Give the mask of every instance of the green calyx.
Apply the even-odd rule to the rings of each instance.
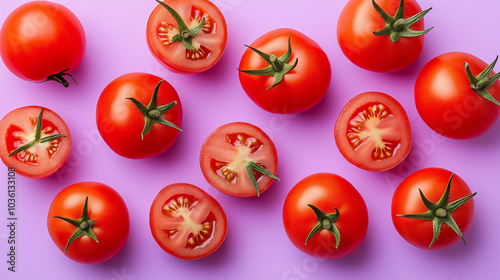
[[[490,76],[498,60],[498,55],[495,60],[484,70],[478,75],[474,76],[471,71],[468,62],[464,63],[465,68],[468,79],[469,80],[471,89],[472,89],[481,96],[499,106],[500,106],[500,102],[493,97],[488,91],[488,90],[496,81],[500,79],[500,73],[496,73],[494,76]]]
[[[426,30],[421,31],[417,31],[410,29],[410,27],[424,17],[432,8],[420,12],[409,18],[405,19],[404,16],[404,0],[400,0],[400,4],[396,13],[393,18],[385,12],[374,0],[372,0],[373,5],[375,9],[384,20],[386,25],[383,29],[378,31],[374,31],[373,34],[377,36],[389,36],[394,44],[402,37],[416,37],[424,35],[434,28],[434,26]]]
[[[205,18],[203,17],[201,22],[195,27],[189,29],[184,21],[178,13],[172,8],[166,4],[161,1],[156,0],[159,4],[165,8],[172,16],[176,22],[178,27],[179,33],[175,35],[170,39],[172,43],[178,42],[182,42],[185,47],[190,50],[196,50],[192,43],[192,39],[203,29],[205,22]]]
[[[245,167],[248,175],[249,176],[252,183],[257,192],[257,196],[259,197],[260,195],[260,191],[258,186],[257,181],[253,172],[256,171],[266,176],[279,181],[281,180],[266,169],[260,165],[252,161],[249,161],[246,165]]]
[[[269,66],[265,68],[256,70],[243,70],[238,68],[238,70],[244,73],[257,76],[274,76],[275,80],[274,84],[266,90],[271,89],[278,85],[283,79],[285,75],[296,67],[298,63],[298,57],[292,65],[288,64],[290,60],[292,52],[292,49],[290,41],[290,34],[288,40],[288,51],[279,58],[274,54],[269,55],[257,49],[247,45],[244,45],[254,51],[267,62]]]
[[[444,193],[437,203],[430,202],[424,195],[420,189],[419,190],[422,201],[428,210],[427,212],[418,214],[398,215],[396,216],[407,218],[415,219],[432,221],[433,225],[433,238],[429,246],[430,248],[440,235],[442,225],[446,224],[458,234],[466,246],[466,243],[463,235],[455,221],[451,215],[451,213],[457,209],[478,193],[475,193],[452,202],[448,202],[451,188],[451,184],[454,174],[452,174],[449,180]]]
[[[61,84],[66,88],[69,87],[69,82],[63,77],[68,76],[78,85],[77,81],[76,80],[71,74],[67,73],[66,73],[69,69],[69,68],[67,69],[56,74],[55,74],[48,76],[47,80],[45,81],[54,81]]]
[[[177,105],[177,101],[174,101],[168,104],[161,106],[157,106],[157,99],[159,88],[162,82],[166,80],[161,80],[156,86],[152,97],[150,103],[146,106],[141,103],[135,98],[125,98],[132,101],[139,110],[144,117],[145,123],[143,130],[141,134],[141,139],[144,139],[144,137],[151,129],[154,123],[157,123],[171,127],[180,131],[183,131],[174,124],[164,119],[162,115],[170,110]]]
[[[311,231],[307,237],[305,243],[307,246],[307,242],[316,234],[322,230],[327,230],[334,235],[336,243],[335,248],[336,250],[340,243],[341,236],[339,231],[335,224],[335,222],[340,218],[340,213],[335,206],[335,213],[329,213],[327,214],[322,211],[313,205],[309,204],[307,205],[313,210],[315,214],[317,219],[317,223]]]
[[[88,212],[88,197],[87,195],[85,202],[82,215],[79,219],[73,220],[66,218],[58,216],[54,216],[53,218],[61,219],[67,222],[76,227],[75,231],[68,241],[64,252],[66,252],[73,241],[85,235],[90,237],[98,243],[97,238],[93,231],[93,228],[96,223],[92,220],[90,220]]]
[[[51,135],[43,137],[41,137],[42,118],[44,109],[42,108],[36,123],[35,132],[35,136],[33,140],[27,143],[16,149],[8,155],[10,157],[24,150],[26,150],[38,144],[43,143],[49,142],[61,137],[67,137],[66,135],[58,134]]]

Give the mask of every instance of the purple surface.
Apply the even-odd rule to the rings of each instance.
[[[60,172],[46,179],[32,180],[17,176],[17,273],[7,271],[7,169],[0,167],[0,279],[7,279],[335,279],[498,279],[500,268],[498,264],[500,217],[497,200],[500,196],[497,177],[500,151],[500,122],[480,138],[466,141],[444,139],[438,136],[423,123],[414,106],[413,87],[418,71],[433,57],[448,51],[466,51],[490,63],[500,51],[500,38],[495,34],[489,35],[495,26],[500,26],[500,2],[494,0],[470,1],[418,1],[423,8],[435,7],[426,17],[426,27],[436,26],[426,37],[424,51],[418,60],[408,68],[392,74],[378,74],[365,71],[350,63],[341,52],[336,39],[336,21],[346,1],[305,1],[223,0],[215,1],[227,19],[229,36],[226,53],[214,68],[202,74],[186,76],[172,73],[161,67],[150,53],[146,45],[145,28],[148,17],[156,5],[155,1],[79,0],[60,1],[78,16],[86,30],[87,48],[82,64],[73,73],[80,83],[67,89],[55,83],[35,84],[18,79],[0,62],[0,117],[19,107],[29,105],[46,106],[61,115],[71,129],[73,145],[69,160]],[[247,45],[269,30],[281,27],[294,28],[306,34],[322,46],[332,63],[332,82],[325,98],[313,109],[298,115],[276,115],[263,111],[250,101],[239,84],[236,68]],[[95,123],[95,106],[102,89],[118,75],[136,71],[147,72],[166,78],[179,92],[184,111],[183,131],[172,147],[163,154],[146,160],[129,160],[114,154],[99,136]],[[349,180],[364,197],[369,211],[369,228],[365,241],[357,251],[342,259],[325,261],[312,258],[296,249],[288,239],[282,225],[282,206],[287,193],[301,179],[315,172],[333,172]],[[445,168],[457,173],[477,192],[475,216],[470,231],[466,234],[467,248],[461,242],[441,251],[426,251],[413,247],[401,238],[394,228],[390,216],[390,206],[393,192],[402,179],[416,170],[433,166]],[[98,265],[88,266],[70,261],[54,245],[46,229],[46,217],[49,205],[56,194],[66,186],[79,181],[97,181],[110,185],[122,195],[128,205],[132,227],[127,245],[114,259]],[[406,109],[412,125],[414,146],[407,160],[391,172],[371,173],[352,166],[339,153],[333,139],[333,126],[342,107],[355,95],[368,90],[383,91],[395,97]],[[260,198],[235,198],[220,193],[207,184],[199,168],[198,157],[202,142],[217,126],[233,121],[246,121],[261,127],[276,143],[280,162],[278,176],[283,180],[274,183]],[[181,261],[165,253],[151,237],[148,221],[150,204],[162,187],[175,182],[192,183],[206,190],[220,202],[228,216],[229,230],[225,242],[212,256],[196,261]],[[1,1],[0,22],[16,7],[27,1]]]

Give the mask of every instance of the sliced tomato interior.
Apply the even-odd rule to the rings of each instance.
[[[244,133],[233,133],[225,135],[225,139],[226,143],[232,146],[231,148],[234,152],[231,158],[226,158],[226,160],[218,160],[212,157],[210,165],[213,172],[231,184],[236,184],[241,180],[247,180],[248,175],[246,169],[246,165],[254,158],[252,155],[262,150],[264,145],[261,141],[254,137]],[[252,170],[257,183],[264,175],[258,171]],[[256,162],[258,164],[267,169],[266,165]],[[244,175],[245,179],[239,177]]]
[[[207,34],[212,34],[216,32],[217,26],[216,21],[205,11],[200,7],[192,5],[188,8],[184,8],[180,11],[176,11],[179,13],[186,24],[190,29],[195,27],[200,24],[203,18],[205,18],[203,30],[192,39],[193,46],[197,49],[193,50],[190,50],[184,47],[181,42],[172,42],[172,37],[179,33],[179,30],[175,21],[161,21],[157,28],[157,36],[159,41],[166,47],[174,45],[179,49],[181,45],[185,53],[185,58],[193,61],[205,59],[211,56],[212,52],[206,43],[209,39],[208,37],[201,34],[200,33]]]
[[[169,239],[176,243],[176,247],[183,247],[187,249],[196,249],[200,247],[204,247],[213,238],[214,230],[216,226],[216,217],[214,213],[207,208],[211,207],[206,202],[199,200],[195,197],[188,194],[176,194],[167,199],[162,209],[164,217],[162,228]]]
[[[347,132],[347,138],[352,149],[357,152],[364,152],[369,155],[373,161],[382,160],[392,157],[401,144],[400,137],[397,130],[395,130],[392,122],[396,121],[392,112],[388,107],[381,103],[368,103],[358,109],[353,115],[349,121]]]
[[[39,143],[32,147],[17,153],[12,156],[22,163],[36,166],[40,164],[40,160],[46,158],[50,161],[60,150],[62,138],[58,138],[51,141],[43,143]],[[36,117],[29,117],[27,122],[30,122],[22,127],[12,124],[7,128],[6,139],[6,143],[7,149],[10,153],[27,143],[35,139],[35,131],[38,118]],[[41,138],[60,133],[55,125],[48,120],[42,118]]]

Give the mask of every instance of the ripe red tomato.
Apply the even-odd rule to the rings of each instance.
[[[85,264],[94,264],[101,263],[114,257],[124,246],[128,238],[130,226],[129,216],[126,204],[120,195],[113,189],[105,184],[93,182],[82,182],[71,185],[64,189],[55,197],[50,206],[47,219],[47,225],[50,236],[56,245],[66,256],[74,261]]]
[[[67,8],[59,4],[46,1],[31,1],[17,8],[7,17],[0,31],[0,54],[5,64],[10,71],[20,78],[31,82],[57,81],[66,87],[70,85],[63,76],[67,75],[73,78],[69,73],[75,69],[81,62],[85,51],[86,41],[84,30],[82,25],[76,16]]]
[[[279,180],[276,176],[278,165],[278,155],[274,144],[267,134],[256,126],[248,123],[240,122],[236,122],[223,125],[218,128],[207,137],[202,146],[200,154],[200,164],[202,172],[208,183],[218,190],[226,194],[239,197],[243,197],[258,196],[267,189],[275,179]]]
[[[150,224],[152,235],[160,247],[169,254],[181,259],[190,260],[202,258],[211,254],[220,247],[226,236],[227,230],[227,220],[226,215],[222,207],[213,197],[194,185],[182,183],[178,183],[167,186],[159,192],[152,204],[150,212]]]
[[[424,36],[431,28],[424,31],[424,20],[419,18],[423,17],[430,9],[423,11],[415,0],[396,1],[392,0],[378,0],[374,2],[370,0],[350,0],[346,5],[340,15],[337,26],[337,39],[343,53],[352,63],[366,70],[378,72],[390,72],[399,70],[406,67],[415,61],[421,54],[424,43]],[[378,12],[374,5],[379,6],[385,12],[386,20]]]
[[[393,196],[391,213],[394,226],[402,237],[411,244],[422,249],[435,250],[444,248],[453,244],[462,237],[465,244],[462,234],[466,233],[471,224],[474,211],[474,203],[470,189],[464,181],[457,175],[452,176],[452,172],[439,168],[428,168],[416,172],[406,178],[398,187]]]
[[[497,77],[492,77],[495,73],[491,71],[495,64],[490,67],[480,59],[470,54],[459,52],[450,52],[438,56],[426,64],[418,76],[415,86],[415,101],[417,110],[424,121],[431,129],[444,136],[456,139],[469,139],[477,137],[483,134],[491,128],[500,115],[500,103],[496,100],[500,100],[500,84]],[[477,81],[471,83],[463,63],[468,63],[472,76],[479,75]],[[481,87],[480,83],[481,78],[488,78],[486,85]],[[489,100],[483,96],[488,95],[493,99]],[[480,73],[489,68],[482,77]]]
[[[251,100],[261,108],[269,112],[283,114],[291,114],[303,112],[317,104],[325,95],[331,81],[331,67],[327,56],[317,43],[305,35],[295,30],[282,28],[271,31],[258,38],[243,54],[239,67],[239,79],[244,90]],[[274,66],[271,62],[275,58]]]
[[[156,59],[165,67],[175,72],[182,73],[197,73],[202,72],[211,68],[219,61],[223,54],[227,43],[227,26],[224,17],[218,8],[214,4],[207,0],[170,0],[161,2],[157,0],[160,4],[154,9],[149,18],[147,25],[147,41],[149,49]],[[168,4],[168,8],[164,6]]]
[[[351,163],[356,166],[365,170],[377,172],[388,170],[396,166],[404,160],[410,152],[412,144],[412,139],[410,123],[407,114],[398,101],[386,94],[378,92],[365,92],[355,97],[347,103],[341,112],[336,122],[334,132],[336,144],[343,156]]]
[[[300,250],[314,257],[326,259],[334,259],[343,257],[355,251],[362,243],[367,232],[368,224],[368,214],[366,205],[360,193],[345,179],[337,175],[329,173],[319,173],[308,176],[295,185],[286,197],[283,210],[283,221],[286,232],[292,243]]]
[[[173,144],[179,133],[182,120],[182,108],[178,94],[169,83],[154,75],[142,73],[130,73],[121,76],[112,81],[103,91],[98,101],[96,114],[97,126],[101,135],[110,148],[119,155],[129,158],[136,159],[152,157],[165,151]]]
[[[28,106],[13,110],[4,117],[0,122],[0,157],[7,167],[14,167],[17,174],[31,178],[44,178],[51,175],[61,168],[66,161],[70,153],[72,140],[69,129],[63,119],[57,114],[49,109],[37,106]],[[37,129],[39,133],[37,136]]]

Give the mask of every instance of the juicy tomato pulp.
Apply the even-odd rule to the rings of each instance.
[[[13,151],[35,139],[35,134],[36,124],[42,107],[34,106],[29,106],[16,109],[7,114],[0,122],[0,137],[2,137],[0,144],[0,157],[6,166],[15,168],[17,173],[23,176],[34,178],[42,178],[50,176],[58,170],[65,162],[69,156],[71,145],[71,136],[67,126],[60,116],[47,108],[43,108],[41,132],[41,138],[52,135],[59,134],[67,135],[44,143],[39,143],[30,148],[19,152],[9,157]]]
[[[151,207],[150,216],[150,226],[154,238],[161,248],[171,255],[181,259],[196,259],[204,257],[215,251],[221,244],[225,238],[227,230],[227,219],[225,213],[220,205],[215,199],[205,192],[194,185],[181,183],[170,185],[164,188],[156,197]]]
[[[164,2],[179,14],[186,24],[189,29],[193,28],[200,24],[204,17],[205,21],[203,28],[192,40],[195,50],[190,50],[185,47],[182,42],[172,42],[172,37],[179,33],[177,23],[167,9],[160,5],[155,8],[151,14],[147,24],[147,40],[149,49],[158,61],[164,66],[175,72],[190,73],[197,73],[207,70],[216,64],[221,57],[225,49],[227,41],[227,28],[225,20],[219,9],[213,4],[206,0],[170,0]]]
[[[354,165],[365,170],[378,172],[387,170],[393,168],[404,160],[410,151],[412,143],[411,130],[408,117],[402,106],[393,98],[388,95],[377,92],[367,92],[354,97],[343,109],[337,120],[335,127],[335,141],[342,155],[350,162]]]
[[[278,158],[276,149],[271,139],[260,128],[248,123],[236,122],[224,125],[218,128],[207,137],[202,147],[200,155],[200,163],[202,172],[206,179],[213,187],[226,194],[241,197],[246,197],[258,195],[257,191],[248,174],[246,168],[247,164],[251,161],[261,166],[273,174],[276,174],[278,166]],[[257,182],[259,193],[265,192],[274,180],[260,172],[252,170],[254,176]]]

